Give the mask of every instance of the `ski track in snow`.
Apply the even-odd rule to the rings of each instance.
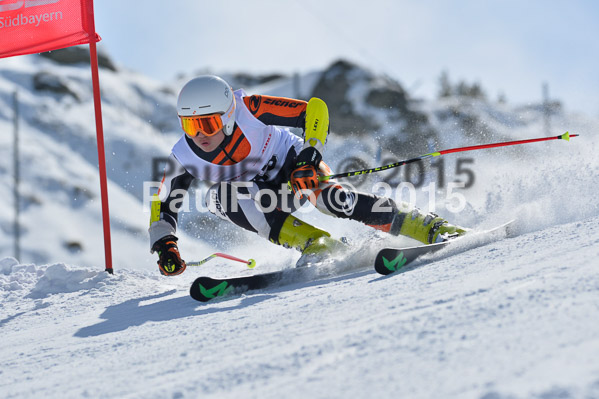
[[[421,398],[599,398],[599,322],[599,283],[596,259],[599,254],[599,217],[524,234],[423,264],[397,275],[379,276],[369,266],[350,274],[233,296],[202,305],[187,296],[188,285],[200,272],[189,271],[175,279],[135,270],[119,270],[113,277],[101,272],[64,265],[21,265],[9,257],[0,261],[0,326],[3,338],[0,348],[0,392],[2,397],[75,397],[180,398],[184,397],[327,398],[334,397]]]
[[[39,145],[22,145],[23,249],[24,265],[10,258],[0,259],[0,398],[44,397],[59,398],[308,398],[459,398],[490,399],[527,398],[599,398],[599,274],[597,270],[599,209],[595,189],[599,172],[596,120],[559,112],[551,117],[554,134],[569,130],[582,135],[570,143],[558,142],[507,150],[472,152],[477,184],[467,192],[467,208],[458,214],[447,213],[447,190],[432,201],[440,215],[467,227],[498,224],[516,216],[519,236],[461,252],[457,244],[448,250],[452,257],[436,254],[398,275],[380,277],[366,261],[349,274],[259,291],[203,304],[193,301],[187,294],[191,282],[200,275],[219,277],[253,272],[217,259],[173,279],[160,276],[147,244],[147,215],[141,207],[140,186],[149,176],[151,156],[165,155],[180,133],[174,113],[175,89],[132,73],[100,71],[109,173],[115,275],[100,271],[103,258],[93,124],[88,124],[92,106],[88,67],[61,67],[37,58],[7,58],[0,75],[0,129],[12,131],[11,94],[18,87],[22,114],[22,142]],[[544,129],[540,109],[474,102],[470,105],[449,101],[422,104],[434,127],[440,132],[438,148],[536,136]],[[213,232],[213,223],[188,235],[184,225],[193,225],[193,212],[179,231],[184,259],[202,259],[208,252],[225,251],[241,256],[250,253],[258,260],[257,272],[292,267],[298,255],[224,223],[218,224],[219,236],[204,242]],[[336,165],[348,155],[372,159],[387,136],[396,134],[398,127],[387,121],[383,111],[366,107],[384,127],[377,140],[352,140],[332,133],[326,159]],[[311,212],[300,216],[337,236],[348,235],[359,243],[374,238],[365,226]],[[33,90],[30,77],[41,70],[64,78],[84,101]],[[457,119],[441,117],[454,106],[490,125],[497,136],[465,137]],[[0,135],[0,183],[11,188],[11,134]],[[12,216],[9,211],[0,214],[0,250],[11,254]],[[254,90],[259,93],[290,96],[291,78],[282,88],[278,81]],[[451,174],[460,157],[446,157],[446,181],[464,178]],[[321,74],[302,77],[301,87],[309,91]],[[420,189],[416,203],[424,207],[431,199]],[[354,96],[364,96],[368,87],[356,81]],[[366,105],[355,99],[354,106],[365,111]],[[76,264],[49,263],[51,258]],[[356,265],[342,262],[346,270]],[[376,179],[361,188],[367,191]]]

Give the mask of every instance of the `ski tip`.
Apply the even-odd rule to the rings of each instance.
[[[198,301],[205,302],[209,301],[210,299],[202,295],[198,281],[196,281],[198,280],[194,281],[190,287],[189,293],[192,298]]]
[[[232,289],[226,280],[213,279],[209,277],[198,277],[192,284],[189,292],[191,297],[196,300],[203,302],[206,302],[217,297],[226,296]]]

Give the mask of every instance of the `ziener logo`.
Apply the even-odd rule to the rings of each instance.
[[[52,4],[57,3],[61,0],[21,0],[17,1],[11,0],[0,0],[0,12],[13,11],[22,8],[28,8],[38,6]],[[11,4],[5,4],[9,2]]]

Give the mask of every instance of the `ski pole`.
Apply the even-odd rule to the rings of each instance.
[[[227,254],[221,253],[215,253],[200,261],[186,263],[187,266],[200,266],[212,259],[216,257],[219,257],[239,262],[246,264],[248,268],[253,269],[256,265],[255,259],[250,259],[246,260],[235,257]]]
[[[426,154],[410,159],[374,168],[356,171],[345,172],[326,176],[319,176],[319,181],[326,181],[331,179],[355,176],[383,171],[430,158],[440,156],[445,154],[470,151],[498,147],[518,145],[522,144],[542,141],[555,140],[559,139],[569,141],[570,138],[580,136],[577,134],[569,134],[569,132],[565,132],[564,134],[558,136],[537,138],[531,139],[503,142],[486,144],[449,149]]]

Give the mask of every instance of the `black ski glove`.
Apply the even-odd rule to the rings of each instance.
[[[155,243],[152,248],[152,252],[158,252],[159,257],[158,264],[160,272],[164,275],[169,276],[174,276],[182,273],[186,268],[186,263],[181,258],[177,245],[178,238],[172,235],[169,235],[162,238]]]

